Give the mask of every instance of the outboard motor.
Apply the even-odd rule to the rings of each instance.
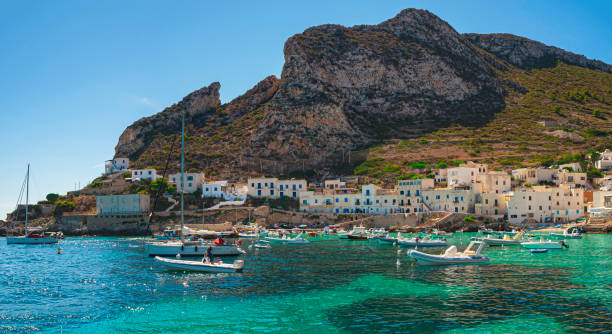
[[[569,249],[569,245],[567,245],[564,241],[560,241],[560,244],[564,247]]]

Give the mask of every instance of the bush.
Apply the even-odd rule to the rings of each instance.
[[[434,173],[430,173],[425,177],[432,179],[436,178],[435,177],[435,174]]]
[[[57,201],[53,210],[54,217],[55,216],[60,216],[65,212],[73,212],[76,206],[74,202],[64,201]]]
[[[412,169],[422,169],[426,168],[426,164],[421,162],[419,163],[413,163],[411,166]]]
[[[132,172],[125,172],[122,174],[123,178],[128,178],[132,176],[131,173]]]
[[[438,163],[435,167],[436,168],[447,168],[448,164],[447,166],[447,163],[443,162]]]
[[[465,222],[474,222],[475,220],[476,219],[472,216],[466,216],[464,219]]]

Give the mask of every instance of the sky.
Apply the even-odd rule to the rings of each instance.
[[[0,220],[14,209],[27,164],[31,163],[30,202],[44,199],[47,193],[63,193],[85,185],[103,172],[104,161],[113,157],[115,144],[124,129],[139,118],[151,115],[176,102],[192,91],[216,81],[221,82],[221,102],[227,102],[243,93],[268,75],[280,76],[283,64],[283,45],[287,38],[312,26],[331,23],[349,26],[360,24],[376,24],[392,17],[405,8],[427,9],[449,23],[460,33],[510,33],[523,36],[612,64],[612,19],[612,1],[434,1],[264,1],[22,1],[0,1]]]

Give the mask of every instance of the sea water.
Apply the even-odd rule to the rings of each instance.
[[[275,245],[270,249],[250,249],[244,243],[246,267],[243,273],[214,274],[168,271],[144,254],[142,238],[67,238],[58,245],[7,245],[5,239],[0,239],[0,332],[103,333],[119,332],[214,333],[292,332],[299,333],[355,333],[370,332],[393,333],[525,333],[543,332],[567,333],[612,333],[612,235],[585,235],[581,240],[567,240],[570,249],[552,250],[543,254],[533,254],[519,246],[487,248],[484,254],[491,258],[491,264],[431,267],[417,265],[406,256],[406,249],[373,241],[332,240],[328,238],[315,238],[307,245]],[[448,243],[466,245],[474,234],[456,233]],[[440,254],[442,248],[425,250]]]

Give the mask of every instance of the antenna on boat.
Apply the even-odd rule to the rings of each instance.
[[[182,117],[182,124],[181,147],[181,228],[180,232],[181,242],[185,241],[184,240],[183,230],[184,226],[184,123],[185,125],[184,116],[184,108],[181,109]]]
[[[27,237],[28,233],[28,211],[29,191],[29,175],[30,165],[29,162],[27,168],[26,181],[26,194],[25,213],[25,228],[24,233]]]

